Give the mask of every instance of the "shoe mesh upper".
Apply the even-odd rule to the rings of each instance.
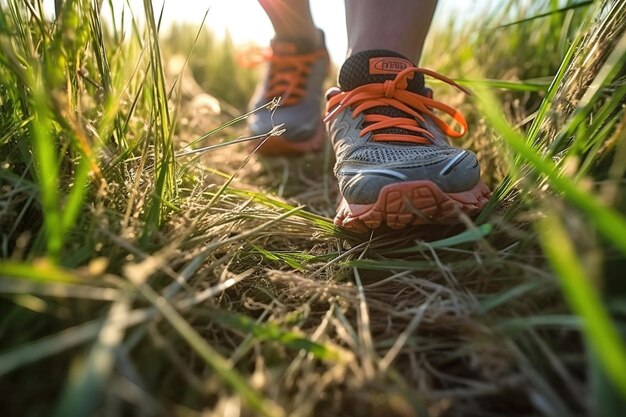
[[[420,146],[387,146],[370,144],[370,145],[359,148],[350,154],[349,160],[383,165],[391,163],[414,162],[424,161],[424,159],[435,155],[443,157],[456,153],[455,149],[442,149],[438,147]]]

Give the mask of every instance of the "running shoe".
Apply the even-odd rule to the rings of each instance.
[[[360,232],[375,229],[385,225],[395,230],[422,224],[459,224],[459,214],[475,215],[480,212],[488,200],[490,192],[480,178],[480,168],[476,155],[469,150],[452,147],[447,139],[461,137],[467,132],[467,122],[459,112],[433,98],[432,90],[425,87],[424,75],[434,77],[467,93],[465,89],[453,81],[433,71],[417,67],[403,55],[387,50],[371,50],[358,53],[347,59],[339,73],[338,86],[327,91],[327,108],[325,121],[336,155],[335,174],[337,178],[342,199],[335,218],[335,225]],[[449,124],[438,116],[447,114],[454,123]]]
[[[271,131],[273,127],[282,124],[285,131],[282,135],[270,137],[257,152],[266,155],[296,155],[319,150],[323,145],[325,138],[325,129],[322,120],[322,85],[328,73],[329,56],[323,40],[322,32],[322,47],[315,47],[312,42],[306,39],[290,38],[275,38],[271,43],[271,51],[264,57],[269,63],[263,82],[259,84],[249,106],[251,110],[260,107],[276,98],[280,98],[279,107],[274,110],[261,110],[248,117],[248,124],[252,135],[262,135]]]

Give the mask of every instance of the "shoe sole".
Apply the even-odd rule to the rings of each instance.
[[[270,136],[259,149],[257,153],[264,156],[297,156],[318,151],[321,150],[326,138],[325,127],[321,123],[313,137],[305,141],[293,142],[282,136]],[[258,145],[255,142],[253,149]]]
[[[470,216],[478,214],[488,201],[491,192],[483,182],[479,181],[473,189],[458,193],[445,193],[433,182],[426,180],[421,180],[387,185],[381,189],[378,199],[375,203],[363,205],[357,204],[349,204],[344,198],[340,204],[334,221],[337,226],[356,232],[364,232],[378,228],[385,224],[390,228],[399,230],[411,226],[430,224],[453,224],[460,223],[458,214],[463,213]]]

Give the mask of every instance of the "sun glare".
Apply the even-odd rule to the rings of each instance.
[[[263,46],[268,44],[273,35],[273,30],[268,18],[256,0],[154,0],[152,3],[157,17],[163,7],[163,26],[165,30],[174,22],[183,22],[200,23],[208,9],[206,25],[218,35],[224,35],[227,31],[235,43],[243,44],[254,43]],[[343,0],[310,0],[313,17],[316,23],[325,33],[330,54],[334,62],[341,63],[344,59],[347,48],[347,39],[345,25],[345,12]],[[445,19],[453,12],[460,16],[465,16],[478,9],[478,5],[483,5],[490,0],[469,1],[439,0],[435,22]],[[112,4],[118,17],[121,10],[130,4],[136,18],[142,20],[143,0],[112,0]],[[44,5],[51,14],[54,9],[54,0],[44,0]],[[108,2],[104,2],[104,7],[108,10]]]

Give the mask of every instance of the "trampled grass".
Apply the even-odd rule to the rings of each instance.
[[[203,28],[179,25],[169,32],[160,27],[160,12],[147,0],[141,10],[114,10],[112,20],[93,1],[57,2],[56,17],[45,16],[40,2],[0,1],[0,280],[0,385],[5,393],[0,402],[2,416],[220,416],[224,415],[363,416],[620,416],[626,407],[625,286],[622,279],[626,256],[625,131],[626,4],[621,1],[566,1],[508,2],[474,20],[448,22],[433,29],[423,64],[454,77],[474,91],[471,98],[453,94],[432,83],[437,97],[462,110],[470,122],[471,134],[459,143],[476,151],[494,194],[486,210],[476,219],[461,218],[461,226],[358,235],[337,229],[331,224],[337,196],[331,149],[295,160],[263,159],[250,154],[242,113],[255,81],[255,72],[237,67],[235,44],[219,41]],[[135,19],[144,14],[145,28]]]

